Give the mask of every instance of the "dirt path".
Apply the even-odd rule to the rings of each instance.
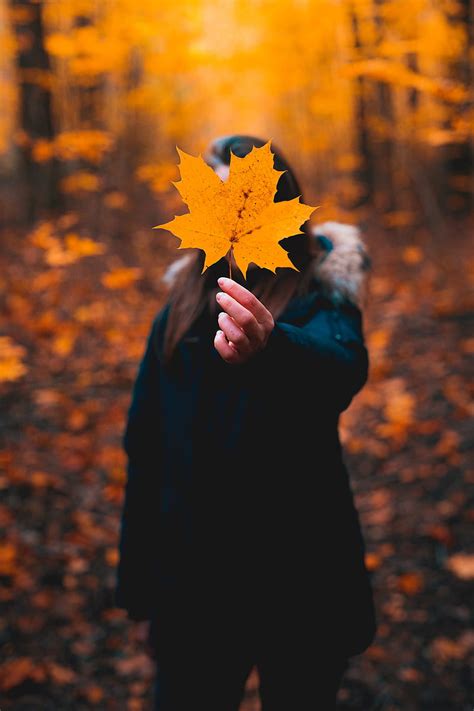
[[[2,337],[9,337],[0,350],[0,371],[12,379],[0,384],[2,420],[0,451],[0,612],[0,709],[22,711],[148,710],[154,669],[136,642],[122,611],[112,607],[118,521],[124,478],[124,456],[119,443],[130,391],[151,319],[167,294],[161,278],[166,265],[176,256],[173,241],[160,243],[138,228],[128,244],[99,239],[107,251],[70,262],[86,245],[65,248],[66,235],[78,231],[72,216],[53,224],[43,224],[30,235],[5,234],[2,243]],[[372,572],[379,622],[378,638],[365,654],[352,659],[340,693],[340,709],[363,711],[471,711],[474,687],[468,660],[473,658],[474,636],[471,617],[473,564],[472,541],[473,502],[469,495],[469,455],[472,450],[472,368],[472,257],[469,263],[470,225],[452,225],[449,239],[434,248],[432,239],[419,233],[413,241],[369,227],[366,236],[374,262],[370,301],[364,317],[371,362],[370,380],[341,418],[341,434],[367,544],[367,560]],[[256,674],[251,677],[242,711],[259,711]]]

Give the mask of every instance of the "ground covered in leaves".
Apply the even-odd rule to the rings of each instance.
[[[149,709],[154,666],[135,639],[132,626],[112,602],[125,462],[120,440],[133,381],[152,318],[166,296],[165,268],[177,257],[176,242],[144,228],[116,237],[88,237],[74,211],[58,219],[40,221],[29,232],[11,228],[2,235],[0,370],[2,424],[0,491],[0,708],[4,711],[84,711],[88,709],[138,711]],[[474,569],[472,546],[473,501],[467,496],[473,479],[468,464],[472,446],[472,308],[473,265],[469,239],[473,227],[464,221],[449,226],[446,235],[432,235],[423,229],[407,234],[381,230],[376,220],[368,221],[365,236],[373,261],[369,301],[363,318],[371,360],[370,380],[341,418],[341,436],[367,543],[367,562],[372,573],[379,623],[377,638],[365,654],[352,659],[339,695],[339,709],[357,711],[471,711],[473,698],[472,661],[474,638],[471,615]],[[259,711],[257,674],[251,674],[242,711]],[[156,213],[147,224],[157,224]]]

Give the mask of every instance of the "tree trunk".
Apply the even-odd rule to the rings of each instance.
[[[25,135],[21,145],[21,182],[24,193],[24,216],[28,223],[47,216],[52,209],[59,207],[59,193],[57,188],[58,166],[56,159],[37,161],[32,158],[32,143],[40,139],[51,141],[54,136],[50,79],[50,66],[49,57],[44,47],[44,37],[41,2],[33,3],[23,0],[10,0],[15,19],[15,31],[18,43],[17,65],[19,92],[19,124]],[[19,13],[19,8],[25,12]]]

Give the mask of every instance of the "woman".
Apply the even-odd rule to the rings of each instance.
[[[276,274],[252,264],[245,280],[234,263],[230,280],[227,257],[202,272],[204,252],[194,249],[173,266],[174,283],[170,297],[153,321],[133,391],[123,443],[128,457],[128,474],[122,518],[115,602],[141,625],[157,665],[155,708],[161,711],[187,711],[200,707],[220,711],[238,711],[249,672],[257,667],[262,711],[331,709],[350,656],[364,652],[374,639],[376,626],[371,585],[364,561],[364,543],[338,435],[338,419],[368,378],[368,357],[362,326],[362,304],[370,260],[356,228],[333,223],[312,227],[301,225],[304,232],[279,241],[298,270],[278,269]],[[204,159],[225,180],[229,172],[230,152],[241,157],[266,142],[250,135],[224,136],[211,144]],[[282,171],[274,201],[302,196],[296,177],[278,150],[273,147],[275,169]]]

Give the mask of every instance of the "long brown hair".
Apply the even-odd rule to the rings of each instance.
[[[185,267],[178,273],[170,295],[170,306],[164,335],[163,356],[165,362],[170,360],[177,344],[206,307],[217,317],[218,309],[215,298],[218,289],[217,277],[229,275],[229,264],[226,256],[202,272],[204,264],[204,254],[202,250],[189,250],[194,252]],[[288,268],[278,269],[276,273],[258,266],[254,267],[256,271],[251,284],[245,284],[264,304],[276,320],[294,294],[304,293],[307,289],[311,276],[309,266],[312,260],[319,252],[317,241],[311,239],[305,222],[300,228],[304,232],[282,239],[279,243],[288,253],[288,257],[299,271]],[[253,146],[261,147],[268,141],[249,135],[234,134],[220,137],[212,141],[204,155],[204,159],[213,169],[220,164],[230,165],[231,151],[238,157],[243,157],[252,150]],[[274,201],[290,200],[303,194],[297,179],[287,162],[273,144],[271,148],[274,158],[274,169],[287,171],[280,176]],[[245,283],[239,272],[235,275],[233,267],[233,279]]]

